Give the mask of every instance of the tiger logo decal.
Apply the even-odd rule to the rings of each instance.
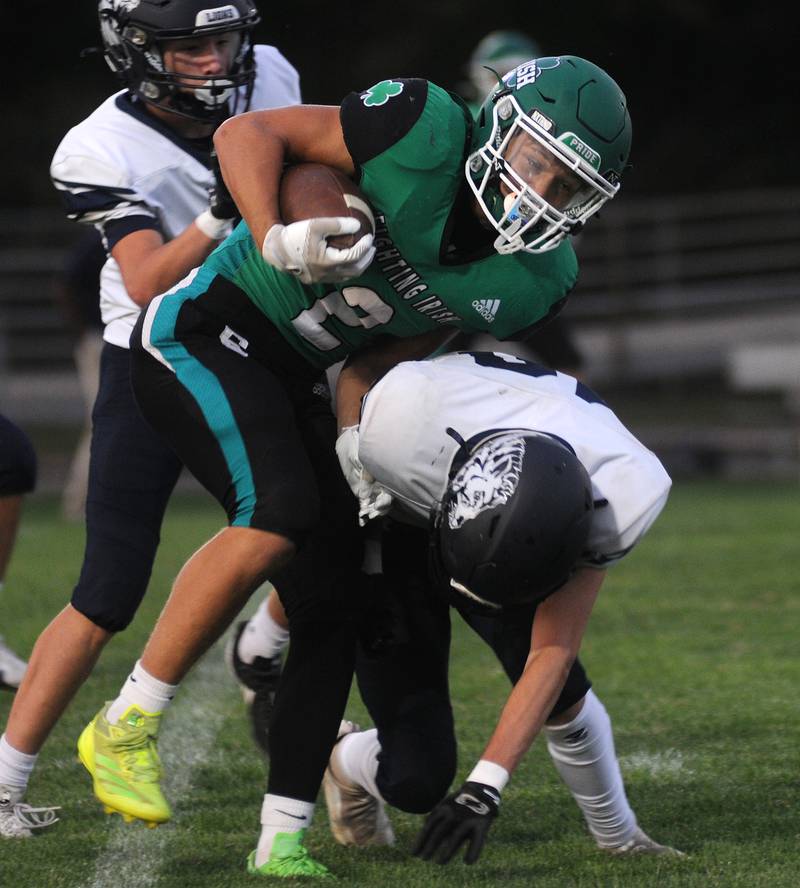
[[[513,495],[518,485],[525,451],[525,440],[521,437],[505,435],[480,446],[457,473],[452,483],[453,495],[448,506],[447,519],[449,528],[455,530],[484,511],[506,503]]]

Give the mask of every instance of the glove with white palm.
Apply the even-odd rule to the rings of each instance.
[[[332,236],[355,233],[360,229],[360,221],[350,217],[320,217],[295,222],[285,225],[279,223],[272,226],[267,233],[262,246],[262,255],[266,262],[280,270],[296,276],[305,284],[323,282],[338,283],[353,279],[361,275],[371,263],[375,253],[372,233],[366,234],[351,247],[342,250],[329,245],[327,238]]]
[[[382,516],[390,510],[392,503],[392,495],[383,488],[363,466],[358,455],[358,426],[353,425],[342,429],[336,441],[336,450],[342,470],[351,489],[359,501],[359,522],[363,527],[368,521]]]

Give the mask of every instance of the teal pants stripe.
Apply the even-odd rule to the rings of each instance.
[[[185,287],[174,291],[164,298],[157,310],[151,329],[150,341],[175,370],[178,380],[192,396],[200,409],[210,430],[219,443],[234,485],[238,507],[232,526],[249,526],[256,503],[255,487],[247,451],[228,398],[218,378],[198,361],[191,354],[175,337],[175,327],[180,309],[186,301],[196,299],[205,293],[217,275],[207,267],[201,267],[194,279]]]

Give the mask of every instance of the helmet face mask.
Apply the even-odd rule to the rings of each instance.
[[[247,110],[255,76],[251,32],[260,19],[252,0],[231,0],[217,7],[204,0],[168,0],[156,3],[151,0],[101,0],[98,9],[106,61],[111,69],[130,91],[152,105],[190,119],[206,122],[219,122],[234,113]],[[237,38],[229,70],[216,77],[170,71],[165,63],[164,48],[168,41],[201,40],[232,34]]]
[[[592,481],[568,444],[550,435],[527,430],[483,433],[462,447],[465,458],[455,458],[443,500],[432,512],[430,540],[432,571],[440,587],[448,589],[451,602],[490,614],[506,608],[540,601],[566,581],[587,545],[593,513]]]
[[[624,95],[606,73],[587,61],[568,56],[533,60],[517,67],[489,94],[478,115],[472,151],[466,162],[464,174],[484,216],[498,233],[494,248],[502,254],[523,250],[537,254],[557,247],[567,235],[576,233],[618,191],[621,175],[629,155],[631,128]],[[564,200],[549,200],[533,187],[540,163],[526,163],[544,152],[547,163],[563,183],[573,183],[562,191]]]

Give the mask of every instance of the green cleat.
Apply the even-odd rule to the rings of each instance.
[[[258,868],[255,863],[256,851],[251,852],[247,860],[247,872],[252,875],[287,878],[304,877],[335,878],[328,868],[311,857],[308,851],[302,843],[305,829],[292,833],[278,833],[275,837],[269,859]]]
[[[127,823],[137,818],[152,828],[170,819],[171,811],[160,787],[161,765],[156,746],[156,738],[161,716],[147,713],[134,706],[129,707],[116,724],[109,723],[105,715],[110,704],[108,702],[83,731],[78,741],[79,759],[92,777],[94,793],[108,814],[119,813]]]

